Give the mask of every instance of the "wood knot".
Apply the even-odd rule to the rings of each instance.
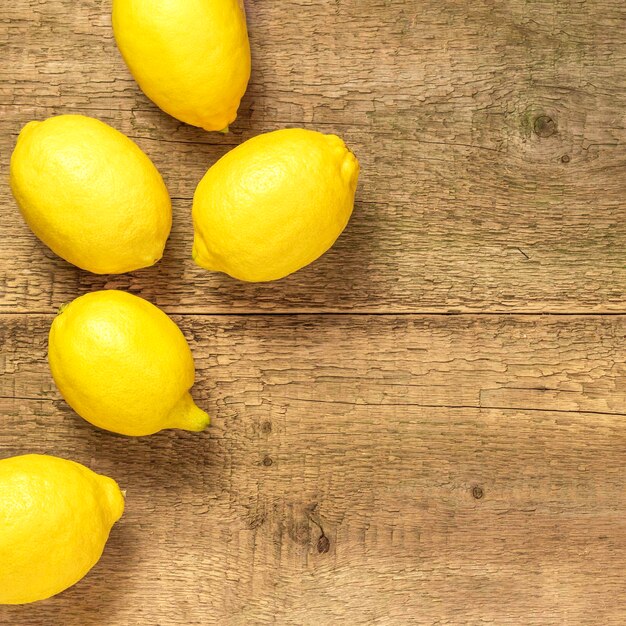
[[[553,135],[557,132],[557,125],[555,121],[550,116],[546,115],[539,115],[535,120],[533,126],[534,131],[536,135],[542,138],[547,138]]]
[[[565,164],[569,163],[570,161],[571,160],[569,155],[568,154],[564,154],[561,158],[561,162]]]
[[[263,434],[270,434],[272,431],[272,423],[269,421],[264,421],[261,426],[261,430]]]
[[[317,545],[317,549],[320,554],[328,553],[330,549],[330,541],[325,535],[321,535],[318,540]]]
[[[273,463],[273,461],[271,457],[269,456],[265,456],[262,462],[262,464],[266,467],[270,467]]]
[[[472,495],[475,499],[479,499],[483,498],[484,494],[483,489],[478,486],[474,486],[472,490]]]

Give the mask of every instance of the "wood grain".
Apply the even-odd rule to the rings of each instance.
[[[164,260],[152,269],[116,278],[90,276],[71,267],[41,246],[24,225],[4,184],[0,190],[4,236],[0,261],[6,269],[0,303],[2,310],[51,312],[78,293],[113,285],[144,295],[172,312],[301,311],[422,312],[454,311],[621,312],[626,307],[626,5],[619,0],[547,0],[461,3],[454,1],[366,0],[247,2],[254,63],[252,82],[232,134],[223,138],[181,124],[162,113],[140,93],[116,51],[110,26],[108,1],[20,0],[2,9],[6,31],[0,79],[0,166],[4,172],[19,128],[29,120],[72,111],[97,116],[133,137],[161,169],[174,199],[175,222]],[[360,157],[363,169],[354,218],[334,249],[314,265],[275,285],[245,285],[195,267],[190,258],[191,240],[190,207],[194,188],[208,167],[229,148],[260,132],[294,124],[341,134]]]
[[[0,9],[0,169],[6,182],[10,155],[19,130],[27,121],[70,112],[96,116],[131,136],[159,166],[174,200],[174,223],[164,259],[152,268],[123,276],[93,276],[66,264],[38,242],[23,223],[6,184],[0,185],[0,457],[41,451],[75,459],[116,478],[128,493],[127,508],[95,570],[77,586],[48,601],[25,607],[0,607],[1,626],[244,626],[425,625],[623,626],[626,619],[626,113],[626,6],[621,0],[424,0],[246,1],[254,64],[251,84],[231,133],[225,137],[185,126],[159,111],[134,84],[113,43],[108,0],[15,0]],[[254,286],[205,272],[192,264],[190,210],[194,188],[208,167],[229,149],[255,134],[287,126],[303,126],[342,135],[361,160],[362,171],[354,217],[334,248],[315,264],[278,283]],[[190,341],[197,362],[196,400],[214,416],[211,428],[201,435],[169,431],[149,438],[129,439],[94,429],[71,412],[54,387],[46,363],[47,331],[58,306],[89,290],[115,287],[142,295],[172,314]]]
[[[201,435],[169,431],[149,438],[129,439],[96,430],[75,416],[55,390],[44,358],[51,316],[0,316],[3,346],[0,449],[5,456],[36,450],[70,457],[117,478],[128,492],[126,514],[113,533],[102,561],[83,582],[49,602],[22,608],[0,608],[0,623],[91,625],[267,624],[308,625],[347,622],[351,624],[623,624],[625,619],[626,569],[626,433],[623,428],[626,404],[626,316],[198,316],[176,317],[196,354],[198,376],[193,396],[213,415],[213,426]]]

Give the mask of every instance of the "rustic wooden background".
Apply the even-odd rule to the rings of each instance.
[[[26,607],[0,607],[0,623],[13,626],[252,625],[565,624],[622,625],[626,623],[626,10],[623,0],[316,0],[246,1],[254,62],[251,85],[231,133],[224,137],[180,124],[151,105],[132,81],[113,43],[108,0],[16,0],[0,8],[2,61],[0,65],[1,269],[1,457],[36,451],[70,457],[116,478],[128,493],[126,515],[113,531],[102,561],[82,583],[50,601]],[[276,284],[248,285],[198,269],[191,261],[191,197],[206,168],[233,146],[262,131],[298,125],[341,134],[357,154],[363,169],[353,221],[332,251],[308,268]],[[95,277],[70,266],[42,246],[23,224],[6,185],[9,157],[19,130],[25,122],[71,111],[94,115],[130,135],[159,166],[174,199],[174,228],[163,260],[153,268],[120,277]],[[213,415],[213,426],[203,435],[172,432],[132,440],[96,430],[75,416],[55,391],[46,362],[47,331],[57,307],[82,293],[105,286],[130,290],[163,307],[182,326],[198,362],[195,398]]]

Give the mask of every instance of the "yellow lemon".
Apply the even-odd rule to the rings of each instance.
[[[212,131],[227,130],[228,125],[235,120],[240,101],[246,90],[250,74],[251,60],[244,8],[242,0],[114,0],[112,18],[114,35],[120,51],[133,76],[144,93],[165,112],[186,123]]]
[[[23,604],[45,599],[57,594],[78,582],[100,559],[112,526],[122,515],[124,508],[124,498],[116,482],[110,478],[96,474],[78,463],[47,455],[24,455],[0,460],[0,604]]]
[[[60,257],[81,268],[98,274],[127,272],[152,265],[161,258],[171,226],[171,202],[162,178],[150,159],[129,138],[101,121],[81,115],[62,115],[39,122],[30,122],[22,130],[11,158],[10,173],[11,188],[26,222],[38,238]]]
[[[177,428],[195,431],[203,430],[209,423],[209,416],[194,404],[189,391],[194,382],[195,373],[193,357],[182,332],[166,314],[142,298],[115,289],[85,294],[62,308],[52,324],[49,337],[49,363],[55,383],[66,401],[81,417],[98,427],[130,436],[148,435],[167,428]]]
[[[281,278],[309,264],[329,249],[346,226],[352,211],[359,170],[358,161],[339,137],[301,129],[286,129],[254,137],[229,152],[208,170],[196,189],[193,202],[193,216],[195,232],[193,256],[197,264],[209,270],[220,271],[245,281],[268,281]]]

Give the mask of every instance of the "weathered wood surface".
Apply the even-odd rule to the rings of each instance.
[[[1,624],[133,625],[138,624],[396,624],[623,624],[626,619],[626,529],[624,479],[626,472],[626,411],[626,317],[442,316],[341,316],[176,317],[197,356],[198,379],[193,396],[214,416],[211,430],[203,435],[164,433],[149,438],[127,439],[96,430],[75,416],[55,391],[45,362],[46,338],[51,316],[1,316],[2,339],[7,350],[2,365],[2,455],[39,451],[71,457],[116,477],[127,491],[127,512],[113,532],[104,557],[89,577],[63,595],[37,606],[0,609]]]
[[[128,134],[155,160],[174,198],[174,228],[163,260],[153,268],[124,276],[98,277],[76,270],[45,249],[24,226],[6,184],[0,185],[0,458],[27,452],[49,452],[77,460],[116,478],[128,492],[127,509],[95,570],[73,589],[43,604],[0,609],[1,626],[350,625],[506,624],[623,626],[626,618],[626,5],[618,0],[477,0],[246,1],[254,61],[252,81],[231,134],[223,137],[180,124],[156,109],[137,89],[114,47],[107,0],[18,0],[0,8],[0,169],[6,181],[10,151],[25,122],[71,111],[94,115]],[[363,165],[355,215],[334,249],[313,265],[277,284],[248,285],[200,270],[191,261],[190,206],[194,188],[207,168],[232,146],[262,131],[300,125],[341,134]],[[199,369],[195,397],[214,416],[211,428],[201,435],[173,432],[132,440],[94,429],[75,416],[52,385],[45,354],[51,312],[83,292],[104,287],[129,289],[171,312],[191,342]]]
[[[97,116],[133,137],[161,169],[175,201],[175,226],[163,261],[152,269],[113,279],[82,274],[42,248],[23,224],[4,184],[0,191],[6,240],[0,252],[7,274],[0,304],[5,311],[51,311],[80,292],[109,285],[132,289],[174,312],[283,310],[288,311],[623,311],[626,305],[626,5],[620,0],[556,0],[489,2],[374,0],[247,2],[254,63],[252,82],[231,135],[223,138],[181,124],[159,111],[137,89],[116,50],[110,26],[109,2],[98,0],[19,0],[2,7],[4,33],[0,96],[1,167],[5,172],[15,136],[28,120],[72,111]],[[230,147],[259,132],[297,124],[341,134],[360,157],[363,169],[354,218],[335,248],[320,261],[292,277],[275,285],[245,285],[195,267],[191,260],[190,206],[194,188],[208,167]]]

